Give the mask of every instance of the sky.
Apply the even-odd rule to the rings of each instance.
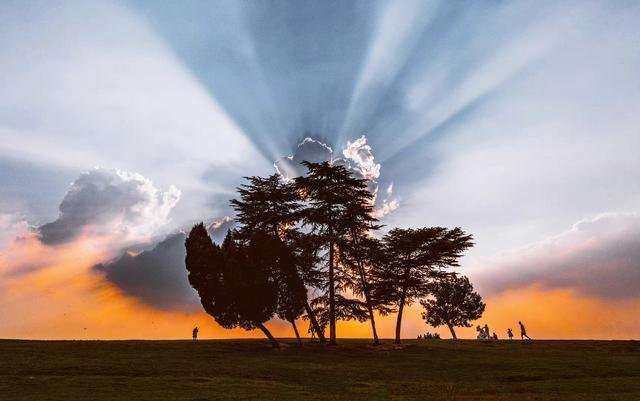
[[[184,231],[204,220],[217,241],[234,224],[229,202],[243,176],[279,174],[288,179],[300,173],[299,161],[337,160],[365,179],[376,196],[376,215],[386,227],[457,226],[474,235],[475,245],[461,261],[460,273],[468,275],[488,305],[482,320],[502,337],[522,319],[533,338],[590,338],[623,339],[640,337],[640,53],[640,4],[636,1],[432,1],[428,0],[278,1],[8,1],[0,1],[0,204],[0,338],[184,338],[198,325],[203,338],[260,337],[262,333],[221,329],[202,310],[184,269]],[[404,338],[431,331],[447,336],[448,329],[427,327],[414,304],[403,324]],[[368,324],[340,323],[339,337],[369,337]],[[393,336],[394,316],[380,319],[380,336]],[[292,336],[287,325],[275,320],[267,324],[277,336]],[[460,330],[461,337],[475,337],[473,328]]]

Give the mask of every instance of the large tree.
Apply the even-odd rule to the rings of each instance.
[[[265,178],[255,176],[245,177],[248,182],[237,188],[239,198],[230,201],[236,212],[236,219],[240,224],[238,231],[240,237],[246,239],[258,232],[264,232],[281,242],[272,245],[281,252],[283,262],[278,265],[282,268],[273,272],[280,285],[278,316],[291,322],[295,335],[299,340],[299,335],[295,321],[301,314],[297,313],[299,304],[303,307],[321,342],[326,341],[318,323],[314,312],[308,300],[305,285],[313,286],[317,284],[318,275],[315,271],[314,253],[309,250],[308,240],[298,229],[296,224],[300,216],[301,195],[293,183],[285,182],[279,175],[275,174]]]
[[[278,292],[277,283],[273,280],[271,263],[273,259],[265,249],[269,248],[262,237],[252,237],[247,244],[235,241],[230,231],[220,248],[211,241],[204,225],[200,223],[192,228],[185,242],[187,253],[185,262],[189,275],[189,282],[198,293],[204,308],[223,328],[241,327],[247,330],[260,329],[270,341],[273,347],[278,347],[278,343],[264,324],[273,317],[277,310]]]
[[[368,189],[366,180],[357,178],[343,166],[332,164],[328,162],[318,163],[302,162],[308,168],[308,174],[295,179],[296,189],[304,196],[305,204],[300,213],[303,225],[309,230],[308,235],[314,238],[313,242],[318,245],[325,257],[327,278],[326,287],[326,300],[328,308],[328,321],[330,337],[330,344],[336,344],[336,292],[341,284],[337,279],[342,272],[335,271],[341,267],[336,263],[337,245],[352,231],[361,232],[374,228],[375,219],[372,215],[373,207],[373,195]]]
[[[459,228],[449,229],[441,227],[429,227],[417,229],[394,229],[384,236],[383,240],[386,263],[381,273],[381,290],[387,299],[393,299],[393,305],[398,309],[395,336],[395,343],[401,343],[401,327],[404,308],[417,300],[425,298],[429,293],[429,285],[433,280],[450,274],[445,269],[459,265],[458,260],[462,255],[464,251],[473,245],[472,236],[466,234]]]
[[[366,234],[352,232],[342,240],[338,248],[341,264],[347,267],[346,272],[342,279],[343,286],[362,299],[360,303],[366,311],[366,315],[371,325],[373,341],[373,345],[379,345],[379,340],[377,332],[375,317],[375,310],[384,316],[394,310],[389,305],[392,301],[385,297],[385,292],[378,289],[384,286],[381,281],[384,277],[379,274],[383,269],[386,262],[381,240]]]
[[[480,295],[474,291],[473,286],[467,277],[451,275],[435,281],[431,286],[431,297],[420,301],[425,310],[422,315],[426,322],[434,328],[445,324],[449,329],[454,340],[457,338],[454,327],[471,327],[471,321],[479,319],[484,312],[485,306]]]

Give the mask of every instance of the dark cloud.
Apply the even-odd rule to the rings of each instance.
[[[298,146],[292,156],[282,157],[275,162],[274,165],[278,173],[284,177],[290,179],[306,174],[306,168],[300,164],[304,161],[319,163],[332,160],[332,155],[333,151],[331,147],[323,143],[310,138],[305,138]]]
[[[507,257],[508,261],[499,263],[497,267],[478,277],[480,285],[486,292],[491,293],[537,284],[549,289],[558,288],[573,288],[585,294],[608,299],[618,299],[638,296],[640,283],[640,214],[606,214],[593,219],[583,220],[575,224],[572,229],[560,235],[525,249],[518,251]]]
[[[72,184],[59,207],[59,216],[55,221],[42,225],[39,229],[41,241],[46,244],[53,245],[69,242],[78,236],[84,228],[90,226],[95,230],[115,231],[122,236],[139,234],[146,235],[152,234],[155,229],[167,222],[168,214],[179,199],[180,191],[173,186],[166,192],[158,191],[150,181],[139,174],[96,168],[79,176]]]
[[[94,269],[103,273],[107,281],[113,284],[125,293],[138,299],[144,303],[160,309],[188,311],[199,310],[200,304],[197,295],[188,282],[187,273],[184,263],[186,253],[184,245],[186,234],[182,233],[177,233],[168,236],[151,248],[138,254],[131,251],[124,252],[119,258],[105,263],[96,265]],[[235,223],[230,217],[226,217],[221,220],[207,224],[207,228],[212,239],[217,243],[221,243],[228,230],[233,228]]]
[[[102,264],[96,265],[95,269],[104,273],[107,280],[114,284],[126,294],[137,298],[147,304],[161,309],[174,310],[196,310],[199,305],[197,295],[188,283],[187,274],[184,264],[185,252],[184,242],[187,236],[183,233],[178,233],[169,236],[150,250],[144,251],[137,255],[126,252],[118,259]]]

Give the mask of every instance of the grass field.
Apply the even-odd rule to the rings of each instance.
[[[387,344],[374,349],[364,340],[343,340],[339,346],[323,348],[312,345],[271,350],[263,342],[254,340],[211,341],[26,341],[4,340],[0,342],[0,400],[234,400],[249,399],[272,400],[510,400],[640,400],[640,342],[614,341],[504,341],[488,342],[440,340],[408,341],[400,349]]]

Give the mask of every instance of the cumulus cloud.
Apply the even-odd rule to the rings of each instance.
[[[367,142],[367,137],[363,135],[353,142],[349,141],[342,150],[342,157],[334,158],[333,149],[326,144],[308,137],[299,144],[293,155],[282,157],[274,163],[277,173],[287,180],[306,174],[306,168],[300,164],[302,161],[319,162],[329,161],[334,165],[342,165],[358,177],[366,180],[369,191],[373,193],[378,204],[375,209],[374,214],[378,219],[395,210],[399,207],[399,201],[393,197],[393,184],[389,184],[384,199],[378,199],[378,178],[380,177],[381,165],[375,162],[372,148]]]
[[[492,268],[477,276],[482,288],[491,294],[510,289],[525,287],[536,284],[548,289],[571,288],[588,295],[610,299],[637,297],[640,280],[640,214],[635,213],[602,214],[592,219],[585,219],[578,222],[569,230],[559,235],[525,248],[513,251],[501,256],[499,262],[493,264]]]
[[[348,141],[347,144],[343,150],[343,154],[346,159],[352,161],[354,165],[352,169],[365,179],[374,180],[380,176],[380,164],[374,163],[374,157],[371,146],[367,144],[367,140],[364,135],[353,142]]]
[[[139,174],[112,169],[96,168],[81,175],[72,184],[59,207],[59,217],[54,221],[40,226],[38,230],[42,242],[49,245],[55,245],[69,242],[76,238],[85,228],[97,233],[114,233],[125,239],[140,239],[154,234],[157,229],[167,223],[169,214],[180,198],[180,191],[172,185],[167,191],[159,191],[150,180]]]

